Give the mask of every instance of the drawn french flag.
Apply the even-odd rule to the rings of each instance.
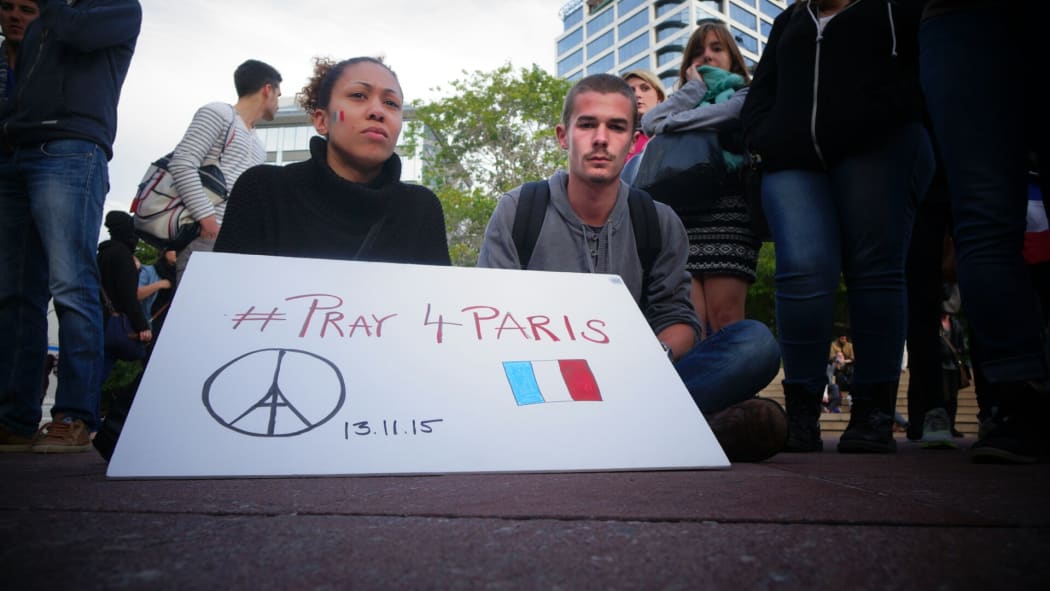
[[[598,386],[586,360],[580,359],[568,360],[512,361],[503,362],[504,370],[516,401],[519,406],[549,402],[602,401],[601,394]]]

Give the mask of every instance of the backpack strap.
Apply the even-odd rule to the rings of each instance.
[[[648,193],[632,186],[629,193],[628,202],[631,221],[635,237],[637,250],[642,269],[642,275],[641,298],[639,302],[640,308],[644,311],[648,303],[648,292],[651,276],[651,270],[662,247],[662,240],[658,217],[653,199]]]
[[[651,270],[662,247],[662,240],[658,217],[653,199],[649,194],[631,186],[628,199],[629,211],[636,242],[636,246],[642,269],[641,299],[639,305],[643,310],[647,307]],[[545,180],[525,183],[522,187],[516,209],[515,218],[512,230],[512,238],[519,256],[520,269],[526,269],[534,249],[543,224],[550,198],[549,183]]]
[[[526,270],[545,218],[546,212],[550,199],[550,192],[547,180],[526,183],[522,185],[516,209],[515,218],[512,230],[512,238],[519,256],[520,268]]]
[[[220,150],[219,161],[221,164],[226,149],[231,145],[234,140],[236,135],[236,131],[234,127],[236,121],[237,115],[236,109],[234,105],[230,105],[231,111],[231,117],[224,138],[224,142]]]

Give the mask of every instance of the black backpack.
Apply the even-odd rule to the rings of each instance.
[[[636,242],[636,246],[643,273],[642,278],[640,309],[644,310],[647,306],[651,269],[662,246],[660,227],[654,202],[649,194],[632,186],[628,198],[629,211]],[[532,254],[545,218],[546,212],[550,199],[550,190],[547,180],[525,183],[521,190],[512,231],[512,237],[518,253],[521,269],[526,269]]]

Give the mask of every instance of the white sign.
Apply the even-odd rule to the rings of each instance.
[[[106,473],[119,478],[233,477],[645,470],[729,467],[728,461],[625,286],[617,276],[336,261],[197,252],[182,281]]]

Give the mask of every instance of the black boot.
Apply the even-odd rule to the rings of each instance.
[[[785,382],[783,386],[785,397],[785,403],[788,420],[788,439],[783,451],[788,452],[814,452],[823,450],[819,419],[821,415],[822,405],[822,391],[814,391],[805,384],[789,384]]]
[[[853,394],[853,406],[851,410],[851,417],[847,428],[841,437],[837,448],[840,453],[896,453],[896,444],[892,431],[898,386],[898,381],[873,384],[855,384]]]

